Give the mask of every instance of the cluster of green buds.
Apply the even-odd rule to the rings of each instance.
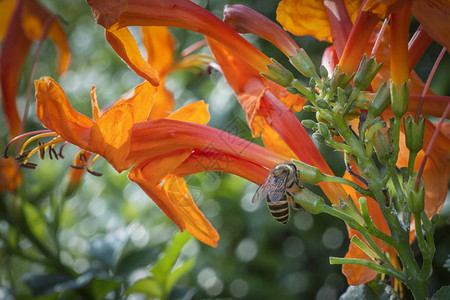
[[[343,178],[324,174],[317,168],[292,160],[299,172],[298,177],[301,182],[315,185],[322,182],[332,182],[345,184],[353,188],[362,196],[358,199],[341,199],[339,204],[327,205],[321,197],[304,188],[293,195],[294,200],[307,211],[313,214],[323,213],[335,216],[345,221],[348,226],[358,231],[365,241],[355,237],[350,241],[370,257],[371,261],[342,258],[331,258],[329,262],[339,264],[359,264],[398,278],[410,287],[417,283],[416,279],[424,281],[431,275],[431,263],[434,253],[433,235],[434,227],[433,219],[429,220],[424,211],[425,188],[418,172],[414,172],[415,158],[423,146],[425,122],[423,117],[405,116],[409,99],[409,83],[405,82],[398,88],[394,82],[381,84],[375,93],[369,91],[372,82],[381,67],[374,58],[363,58],[357,71],[352,74],[341,73],[338,65],[331,75],[323,65],[318,72],[312,61],[302,48],[295,55],[290,57],[290,62],[301,74],[309,79],[309,83],[305,86],[291,72],[274,60],[268,68],[269,72],[262,75],[283,86],[291,93],[300,95],[309,101],[302,107],[306,111],[314,113],[316,118],[301,121],[303,126],[312,130],[312,139],[343,153],[347,171],[362,182],[365,186]],[[409,230],[412,217],[415,223],[419,247],[423,255],[424,261],[422,270],[407,256],[399,255],[405,267],[416,273],[412,278],[398,271],[372,237],[382,240],[385,244],[409,253]],[[366,197],[370,197],[377,202],[391,231],[390,235],[383,232],[376,226],[369,214]],[[400,169],[402,176],[398,176],[397,162],[400,149],[400,132],[402,121],[405,135],[405,143],[409,153],[408,167]],[[394,116],[388,120],[382,120],[382,114],[390,106]],[[352,128],[348,123],[358,118],[360,122]],[[354,165],[358,172],[351,170]]]

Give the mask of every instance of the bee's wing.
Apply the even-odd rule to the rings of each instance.
[[[268,178],[266,178],[264,182],[260,185],[252,198],[252,203],[258,203],[259,201],[267,196],[267,193],[265,189],[265,186]]]
[[[286,191],[286,187],[287,175],[282,175],[278,176],[270,176],[267,178],[268,182],[266,185],[265,189],[268,195],[271,202],[275,203],[283,199],[284,196]]]

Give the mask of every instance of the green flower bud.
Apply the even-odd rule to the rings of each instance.
[[[388,106],[389,106],[390,102],[390,92],[388,87],[387,86],[386,82],[384,82],[379,88],[377,92],[372,100],[369,105],[368,112],[368,119],[381,115]]]
[[[318,124],[318,129],[319,133],[327,139],[331,138],[330,137],[330,133],[328,128],[324,123],[320,122]]]
[[[378,130],[375,135],[373,141],[373,143],[377,157],[380,163],[384,164],[385,165],[389,165],[389,160],[391,153],[391,147],[390,140],[391,142],[390,134],[390,130],[386,128],[385,128]]]
[[[320,74],[322,78],[328,78],[328,72],[326,68],[324,67],[326,66],[321,65],[320,68]]]
[[[313,113],[317,112],[317,110],[314,106],[310,105],[304,105],[303,108],[304,111],[309,112],[315,112]]]
[[[383,64],[377,64],[375,58],[370,58],[368,61],[365,54],[356,73],[353,83],[354,83],[354,87],[362,91],[368,88],[370,85],[373,79],[380,69],[382,65]]]
[[[421,115],[417,125],[414,119],[410,114],[404,119],[405,141],[406,145],[409,150],[413,153],[418,153],[422,149],[423,145],[425,125],[425,120]]]
[[[317,123],[315,121],[308,119],[304,120],[302,120],[301,123],[304,127],[312,129],[316,129],[317,127]]]
[[[362,109],[367,109],[368,105],[370,101],[366,98],[368,93],[369,92],[360,92],[357,97],[354,105],[356,109],[357,108]]]
[[[323,174],[320,170],[319,168],[315,167],[293,159],[292,161],[296,166],[299,173],[299,179],[300,181],[314,185],[319,183],[323,181]]]
[[[321,108],[324,109],[331,110],[331,108],[327,102],[328,101],[326,101],[322,99],[319,99],[316,101],[316,105]]]
[[[326,138],[322,135],[321,134],[316,132],[316,134],[315,132],[312,136],[314,139],[315,140],[320,143],[325,144],[326,142]]]
[[[410,86],[410,82],[409,80],[407,84],[405,81],[399,89],[396,85],[392,80],[390,89],[391,95],[391,107],[393,112],[395,116],[399,118],[403,116],[406,112],[408,107],[409,101]]]
[[[261,75],[278,84],[284,87],[292,86],[291,85],[294,78],[293,74],[282,65],[275,60],[276,59],[271,58],[272,64],[267,65],[269,72],[268,74],[262,73],[261,74]]]
[[[305,49],[298,49],[296,55],[292,56],[289,57],[291,64],[302,74],[306,77],[309,78],[318,77],[317,72],[316,74],[315,66],[311,59],[310,58],[304,50]]]
[[[330,86],[332,90],[332,91],[336,91],[338,87],[342,87],[342,88],[346,87],[349,82],[350,82],[354,75],[348,76],[346,73],[339,73],[339,70],[337,65],[336,68],[331,78],[330,82]]]
[[[420,215],[420,213],[424,211],[424,204],[425,190],[423,182],[421,179],[418,190],[415,190],[415,184],[416,178],[411,176],[405,186],[405,192],[407,200],[406,201],[408,210],[414,214]]]
[[[301,205],[304,210],[312,214],[318,214],[322,212],[325,204],[323,198],[315,194],[306,188],[302,188],[299,193],[295,193],[294,192],[293,197],[296,202]]]

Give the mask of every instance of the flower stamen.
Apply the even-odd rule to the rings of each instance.
[[[53,132],[48,132],[48,131],[45,133],[38,134],[27,140],[23,145],[19,153],[20,154],[22,154],[25,150],[28,145],[35,140],[46,137],[53,136],[58,136],[57,134]]]
[[[38,143],[38,147],[35,148],[27,153],[27,155],[24,155],[24,152],[19,153],[18,157],[19,157],[20,160],[21,158],[25,158],[23,164],[28,164],[28,161],[31,156],[35,153],[39,151],[39,153],[40,157],[42,153],[42,160],[43,158],[42,149],[44,149],[43,151],[44,155],[45,153],[46,148],[52,145],[60,143],[65,140],[59,136],[58,136],[46,143]],[[19,159],[18,158],[16,156],[16,159]]]
[[[98,176],[99,177],[103,175],[102,173],[97,172],[93,171],[93,168],[94,164],[98,158],[102,157],[101,156],[97,154],[92,160],[91,165],[90,163],[90,168],[87,168],[87,171],[91,174],[95,176]]]
[[[7,151],[12,143],[24,137],[25,137],[36,134],[50,133],[52,131],[48,130],[38,130],[40,131],[36,131],[24,133],[15,137],[9,142],[5,148],[3,156],[3,158],[8,158]],[[56,133],[53,133],[53,135],[56,135]],[[18,155],[23,155],[23,153],[22,153]]]

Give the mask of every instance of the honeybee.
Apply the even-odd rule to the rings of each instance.
[[[302,207],[292,199],[292,194],[303,188],[299,182],[297,167],[293,163],[289,162],[287,163],[279,164],[271,170],[270,174],[258,188],[252,199],[252,203],[256,203],[265,197],[267,202],[268,208],[274,219],[282,224],[286,224],[289,218],[289,204],[293,209],[297,210]]]

